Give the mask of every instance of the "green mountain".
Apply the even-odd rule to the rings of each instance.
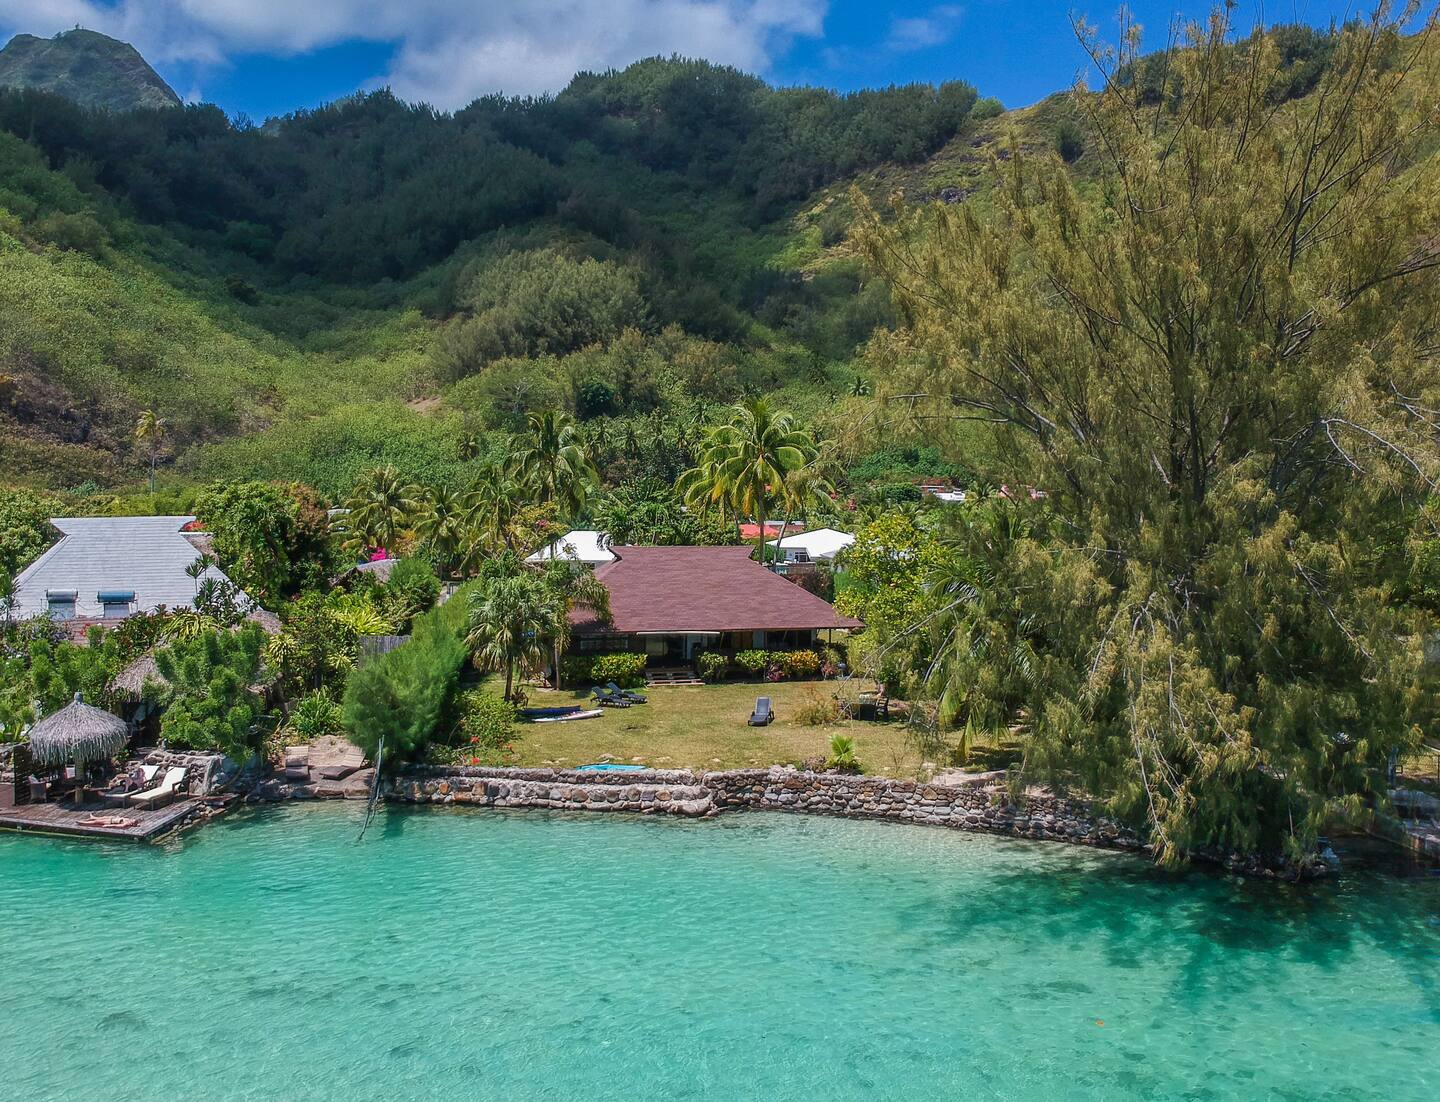
[[[0,87],[37,90],[59,94],[85,107],[119,111],[180,106],[180,98],[131,45],[92,31],[76,29],[47,40],[24,34],[15,36],[0,52]]]
[[[767,392],[834,435],[853,435],[871,367],[862,352],[871,335],[894,322],[888,291],[866,271],[849,239],[851,187],[873,196],[988,206],[989,167],[1010,142],[1061,149],[1082,179],[1099,163],[1067,96],[1011,113],[961,81],[840,94],[818,88],[782,88],[705,61],[651,58],[618,71],[580,74],[557,96],[482,99],[453,114],[405,103],[382,91],[247,127],[210,105],[115,114],[30,88],[0,93],[0,477],[54,488],[135,486],[149,463],[132,430],[142,410],[164,418],[160,481],[179,489],[215,477],[297,478],[334,497],[365,468],[389,462],[428,482],[463,482],[474,456],[497,454],[528,411],[559,407],[576,414],[603,456],[606,477],[670,476],[689,459],[685,429],[743,393]],[[1323,35],[1297,46],[1297,65],[1323,47]]]

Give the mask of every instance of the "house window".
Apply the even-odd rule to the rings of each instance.
[[[801,549],[797,549],[792,552],[792,561],[798,563],[808,563],[811,561],[807,550]]]
[[[97,594],[97,601],[101,604],[103,617],[107,619],[125,618],[130,615],[131,609],[135,599],[135,591],[102,591]]]
[[[47,613],[50,618],[57,620],[66,620],[75,618],[77,593],[73,591],[59,591],[47,590],[46,594],[47,604]]]
[[[595,653],[619,651],[628,651],[630,643],[630,637],[623,634],[605,634],[578,637],[575,642],[575,649],[582,653]]]

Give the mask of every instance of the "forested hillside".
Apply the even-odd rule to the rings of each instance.
[[[559,407],[576,415],[601,448],[609,481],[637,473],[668,474],[692,458],[673,432],[744,394],[769,393],[844,441],[849,459],[924,442],[865,434],[874,374],[862,349],[895,319],[888,290],[866,270],[851,242],[852,191],[988,210],[993,166],[1019,151],[1059,155],[1083,182],[1098,163],[1070,95],[1008,113],[961,81],[839,95],[815,88],[775,88],[734,70],[687,59],[648,59],[619,72],[580,73],[560,95],[535,99],[484,98],[451,115],[375,93],[256,125],[207,106],[103,112],[35,87],[0,91],[0,453],[8,482],[87,490],[138,486],[154,457],[159,485],[181,490],[217,476],[299,478],[335,499],[365,470],[387,463],[430,482],[464,484],[473,463],[493,456],[528,412]],[[1301,27],[1277,31],[1286,78],[1276,97],[1304,96],[1325,64],[1330,39]],[[637,448],[664,428],[673,456],[656,471]],[[939,455],[897,461],[906,477],[942,471]],[[134,425],[147,410],[163,425],[156,437],[137,442]],[[1126,77],[1167,95],[1151,61]]]
[[[9,428],[5,457],[12,477],[62,488],[86,481],[123,484],[140,474],[129,430],[142,410],[153,409],[169,426],[160,465],[168,482],[242,471],[304,478],[335,494],[381,459],[435,478],[452,474],[461,435],[488,437],[544,403],[568,406],[583,418],[639,416],[683,404],[796,385],[818,396],[853,383],[855,349],[889,316],[886,298],[854,261],[826,253],[843,238],[845,215],[809,207],[819,188],[877,164],[918,162],[970,126],[977,95],[968,85],[916,86],[842,96],[815,89],[776,90],[738,72],[700,62],[652,59],[616,73],[580,74],[560,96],[535,100],[484,99],[450,116],[378,93],[254,126],[207,106],[108,114],[33,89],[0,93],[0,245],[10,259],[0,277],[0,406]]]

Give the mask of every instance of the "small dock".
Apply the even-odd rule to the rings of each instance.
[[[202,805],[202,800],[190,798],[180,800],[153,811],[101,807],[97,805],[83,805],[78,808],[72,803],[51,802],[19,805],[0,811],[0,830],[13,832],[89,838],[118,841],[147,842],[166,832],[181,822]],[[82,821],[94,816],[118,816],[139,820],[134,826],[121,828],[96,825],[82,825]]]

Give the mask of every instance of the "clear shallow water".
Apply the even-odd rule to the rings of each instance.
[[[1208,876],[1166,877],[1138,861],[1090,851],[886,824],[750,814],[701,823],[606,815],[385,810],[357,847],[358,805],[277,808],[217,823],[166,850],[0,837],[0,913],[7,966],[0,990],[0,1060],[7,1098],[136,1100],[687,1099],[1117,1099],[1341,1098],[1434,1099],[1440,1076],[1440,878],[1398,880],[1361,876],[1302,890]]]

